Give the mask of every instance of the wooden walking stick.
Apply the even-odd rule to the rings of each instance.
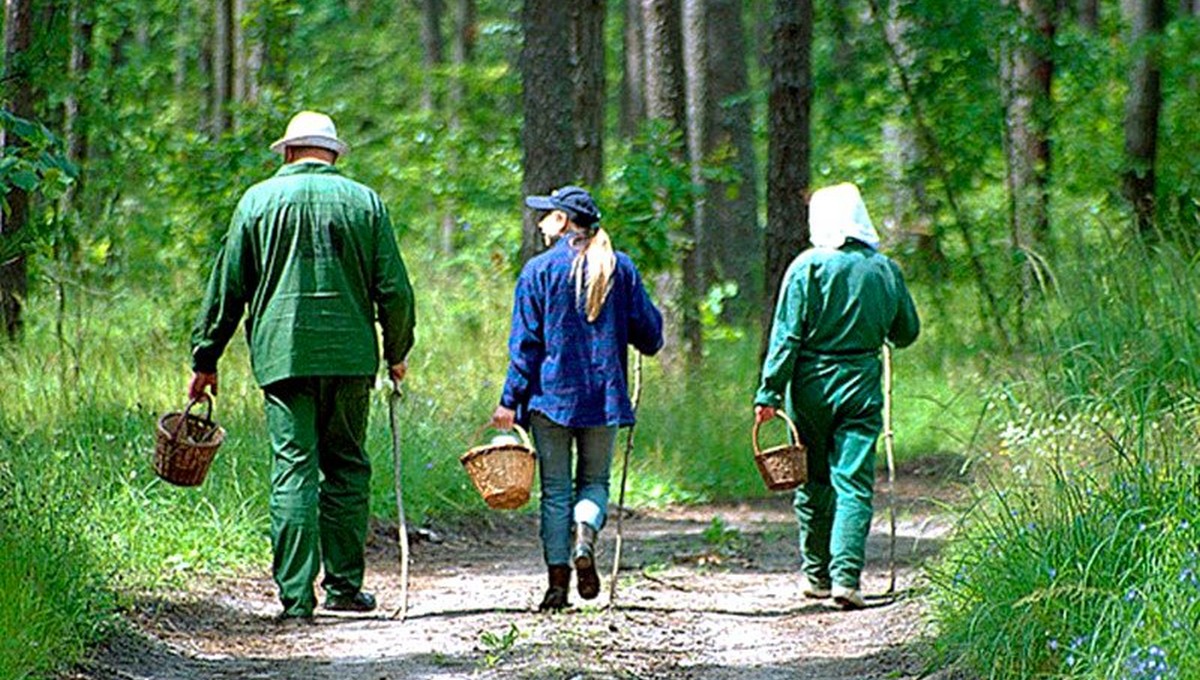
[[[613,563],[610,575],[608,608],[614,606],[617,588],[617,580],[622,544],[622,533],[626,484],[630,453],[633,446],[636,421],[627,430],[626,444],[624,450],[618,504],[616,537],[615,542]],[[639,352],[635,354],[634,385],[632,399],[632,407],[636,419],[642,384],[642,356]]]
[[[884,398],[883,410],[885,451],[888,469],[888,483],[887,488],[890,531],[889,550],[889,584],[886,594],[890,595],[895,592],[896,582],[896,569],[895,556],[896,534],[895,495],[894,487],[895,481],[895,468],[893,444],[894,436],[892,425],[892,372],[891,349],[885,342],[883,346],[883,376]]]
[[[393,450],[395,491],[399,525],[398,536],[400,550],[401,586],[401,604],[392,613],[390,618],[403,620],[407,616],[409,571],[409,550],[406,520],[403,503],[402,482],[401,434],[400,423],[400,406],[403,396],[399,382],[393,381],[393,388],[389,395],[389,411]]]

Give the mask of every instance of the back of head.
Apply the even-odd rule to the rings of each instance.
[[[849,239],[855,239],[875,249],[879,248],[880,239],[873,225],[858,187],[851,183],[843,183],[820,189],[813,193],[809,203],[810,242],[816,247],[839,248]]]

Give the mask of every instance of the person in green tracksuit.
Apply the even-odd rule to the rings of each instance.
[[[810,200],[810,239],[813,244],[792,262],[782,283],[755,405],[756,424],[770,420],[782,406],[795,423],[808,452],[808,481],[796,490],[794,500],[803,570],[807,580],[804,595],[813,598],[832,597],[841,608],[858,608],[865,605],[859,590],[872,511],[876,443],[882,429],[881,348],[886,340],[898,348],[912,344],[919,333],[918,314],[897,264],[877,251],[879,240],[856,185],[846,183],[815,191]]]
[[[375,322],[381,327],[383,354],[394,382],[404,380],[415,323],[413,294],[384,203],[374,191],[341,175],[333,165],[347,150],[328,115],[303,111],[291,119],[285,136],[271,146],[286,162],[272,177],[247,189],[238,204],[213,269],[192,336],[193,375],[187,391],[192,400],[218,393],[217,363],[243,315],[254,376],[262,390],[273,457],[270,506],[273,571],[283,608],[280,620],[311,621],[316,605],[314,586],[320,568],[324,568],[325,609],[369,612],[376,607],[374,596],[362,590],[371,468],[365,445],[370,390],[380,361]]]

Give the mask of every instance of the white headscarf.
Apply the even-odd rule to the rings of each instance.
[[[879,248],[880,238],[873,225],[858,188],[852,183],[844,183],[820,189],[812,194],[809,205],[810,241],[815,247],[840,248],[848,238],[853,238],[875,249]]]

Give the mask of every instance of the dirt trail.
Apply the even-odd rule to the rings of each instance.
[[[939,513],[931,499],[945,500],[956,493],[955,481],[946,477],[944,460],[909,465],[898,482],[898,600],[868,597],[870,609],[844,613],[800,597],[794,523],[787,494],[753,502],[636,512],[627,516],[616,609],[607,609],[607,576],[600,599],[584,603],[573,594],[571,611],[545,616],[534,611],[545,584],[534,515],[492,514],[490,522],[446,529],[439,542],[415,541],[408,620],[319,616],[313,626],[284,629],[270,621],[278,607],[269,577],[214,582],[190,594],[142,600],[127,615],[132,630],[117,636],[71,677],[80,680],[159,680],[197,678],[261,680],[366,678],[377,680],[408,678],[701,678],[751,680],[804,677],[813,679],[916,678],[922,669],[917,649],[923,630],[921,601],[908,595],[919,578],[918,563],[938,549],[953,519]],[[400,600],[395,530],[382,528],[373,536],[366,584],[389,612]],[[869,548],[863,589],[869,596],[887,589],[888,532],[882,494]],[[615,520],[602,535],[600,564],[610,569]]]

